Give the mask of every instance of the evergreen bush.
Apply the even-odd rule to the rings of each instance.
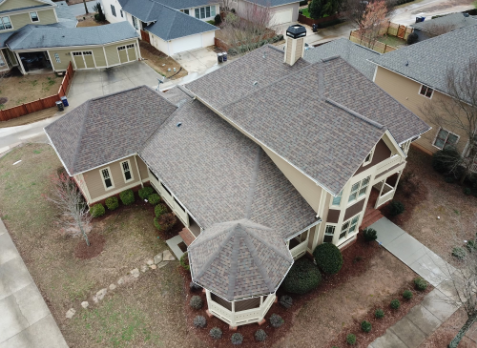
[[[337,274],[342,267],[343,263],[343,258],[341,252],[335,244],[329,243],[323,243],[315,248],[313,255],[319,268],[325,273],[330,274]]]

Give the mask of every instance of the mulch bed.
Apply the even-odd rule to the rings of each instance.
[[[88,237],[90,245],[89,247],[83,238],[79,241],[75,249],[75,256],[80,259],[90,259],[96,256],[100,255],[104,248],[106,241],[104,237],[98,233],[91,233]]]
[[[289,310],[276,303],[272,305],[265,318],[267,322],[261,326],[257,324],[251,324],[238,327],[237,331],[229,331],[229,325],[214,317],[210,318],[206,315],[207,303],[205,293],[198,291],[191,291],[189,287],[191,280],[190,272],[180,269],[184,279],[184,288],[186,295],[184,303],[184,309],[189,330],[210,346],[219,348],[234,347],[231,342],[231,337],[233,333],[237,332],[243,335],[244,339],[242,346],[248,347],[252,345],[263,346],[271,346],[285,337],[293,324],[294,318],[306,303],[317,296],[331,291],[335,288],[355,277],[359,276],[368,269],[370,263],[375,255],[381,248],[377,243],[366,243],[360,232],[357,241],[343,252],[344,263],[340,272],[336,275],[323,275],[323,280],[318,288],[305,295],[299,295],[291,294],[293,305]],[[358,347],[366,347],[365,342],[371,342],[377,337],[381,336],[387,328],[391,326],[408,312],[408,310],[421,301],[425,293],[430,292],[432,288],[429,284],[427,291],[423,293],[416,293],[413,289],[414,295],[413,300],[404,302],[401,295],[404,290],[413,288],[411,283],[408,287],[404,288],[394,297],[400,299],[402,308],[392,313],[387,302],[380,307],[385,310],[386,316],[378,322],[374,319],[374,312],[377,307],[371,309],[365,319],[371,322],[373,326],[372,333],[367,334],[361,333],[360,323],[356,322],[352,327],[343,328],[342,332],[330,345],[345,346],[347,333],[353,333],[357,335]],[[192,295],[200,295],[205,304],[201,310],[192,309],[188,304]],[[276,330],[269,325],[269,318],[274,313],[280,315],[286,323]],[[202,329],[194,327],[193,320],[198,314],[207,318],[207,327]],[[209,335],[209,330],[215,326],[221,329],[223,333],[221,340],[214,340]],[[263,329],[268,336],[265,342],[255,342],[254,335],[258,329]],[[287,293],[279,289],[277,293],[277,299]]]

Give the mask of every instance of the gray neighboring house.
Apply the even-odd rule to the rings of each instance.
[[[141,36],[142,39],[150,43],[159,50],[170,56],[186,51],[202,48],[214,45],[215,33],[218,28],[206,22],[214,19],[215,15],[220,13],[220,7],[218,2],[206,0],[183,0],[175,2],[170,0],[101,0],[106,17],[110,23],[129,22]]]
[[[290,24],[298,21],[299,9],[299,1],[293,0],[236,0],[231,3],[231,7],[233,7],[238,15],[243,18],[252,20],[257,6],[261,8],[269,8],[270,14],[270,19],[269,26],[272,27],[286,24]]]
[[[418,37],[418,41],[422,41],[436,36],[441,35],[450,31],[460,29],[465,27],[477,25],[477,16],[472,16],[467,13],[453,13],[440,17],[428,20],[418,23],[411,25]]]
[[[380,56],[380,53],[350,41],[350,40],[344,38],[340,38],[315,48],[311,48],[305,51],[304,58],[307,61],[311,63],[315,63],[321,60],[336,56],[339,56],[359,71],[369,79],[372,80],[376,69],[374,64],[367,60]]]
[[[81,188],[89,205],[98,203],[127,189],[137,189],[147,182],[155,189],[185,227],[179,234],[189,247],[192,279],[205,288],[209,313],[234,327],[252,323],[261,323],[276,298],[276,291],[287,274],[293,261],[310,253],[321,243],[332,243],[343,249],[355,241],[360,227],[366,227],[375,221],[375,209],[392,200],[402,173],[411,141],[428,130],[428,126],[340,57],[310,63],[303,59],[305,38],[298,35],[306,28],[296,25],[287,32],[286,52],[269,45],[257,49],[227,65],[184,86],[160,95],[149,89],[147,97],[137,98],[137,90],[99,98],[91,104],[78,107],[87,117],[79,115],[75,111],[54,122],[45,129],[59,157]],[[150,121],[155,108],[160,117],[156,124]],[[132,134],[130,124],[135,124],[134,131],[146,130],[151,133]],[[78,154],[82,154],[80,161],[71,161]],[[113,100],[120,100],[125,107],[118,106]]]

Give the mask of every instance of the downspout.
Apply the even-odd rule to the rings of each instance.
[[[134,158],[136,166],[136,170],[137,170],[140,182],[142,188],[144,188],[143,182],[141,176],[140,171],[138,167],[137,160],[137,156],[134,156]]]

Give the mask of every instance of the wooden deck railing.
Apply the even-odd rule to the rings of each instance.
[[[70,62],[57,94],[46,97],[27,103],[11,108],[4,110],[0,110],[0,121],[7,121],[11,119],[19,117],[27,114],[39,111],[56,106],[56,102],[60,100],[62,96],[66,96],[67,94],[68,88],[74,75],[74,71],[71,62]]]

